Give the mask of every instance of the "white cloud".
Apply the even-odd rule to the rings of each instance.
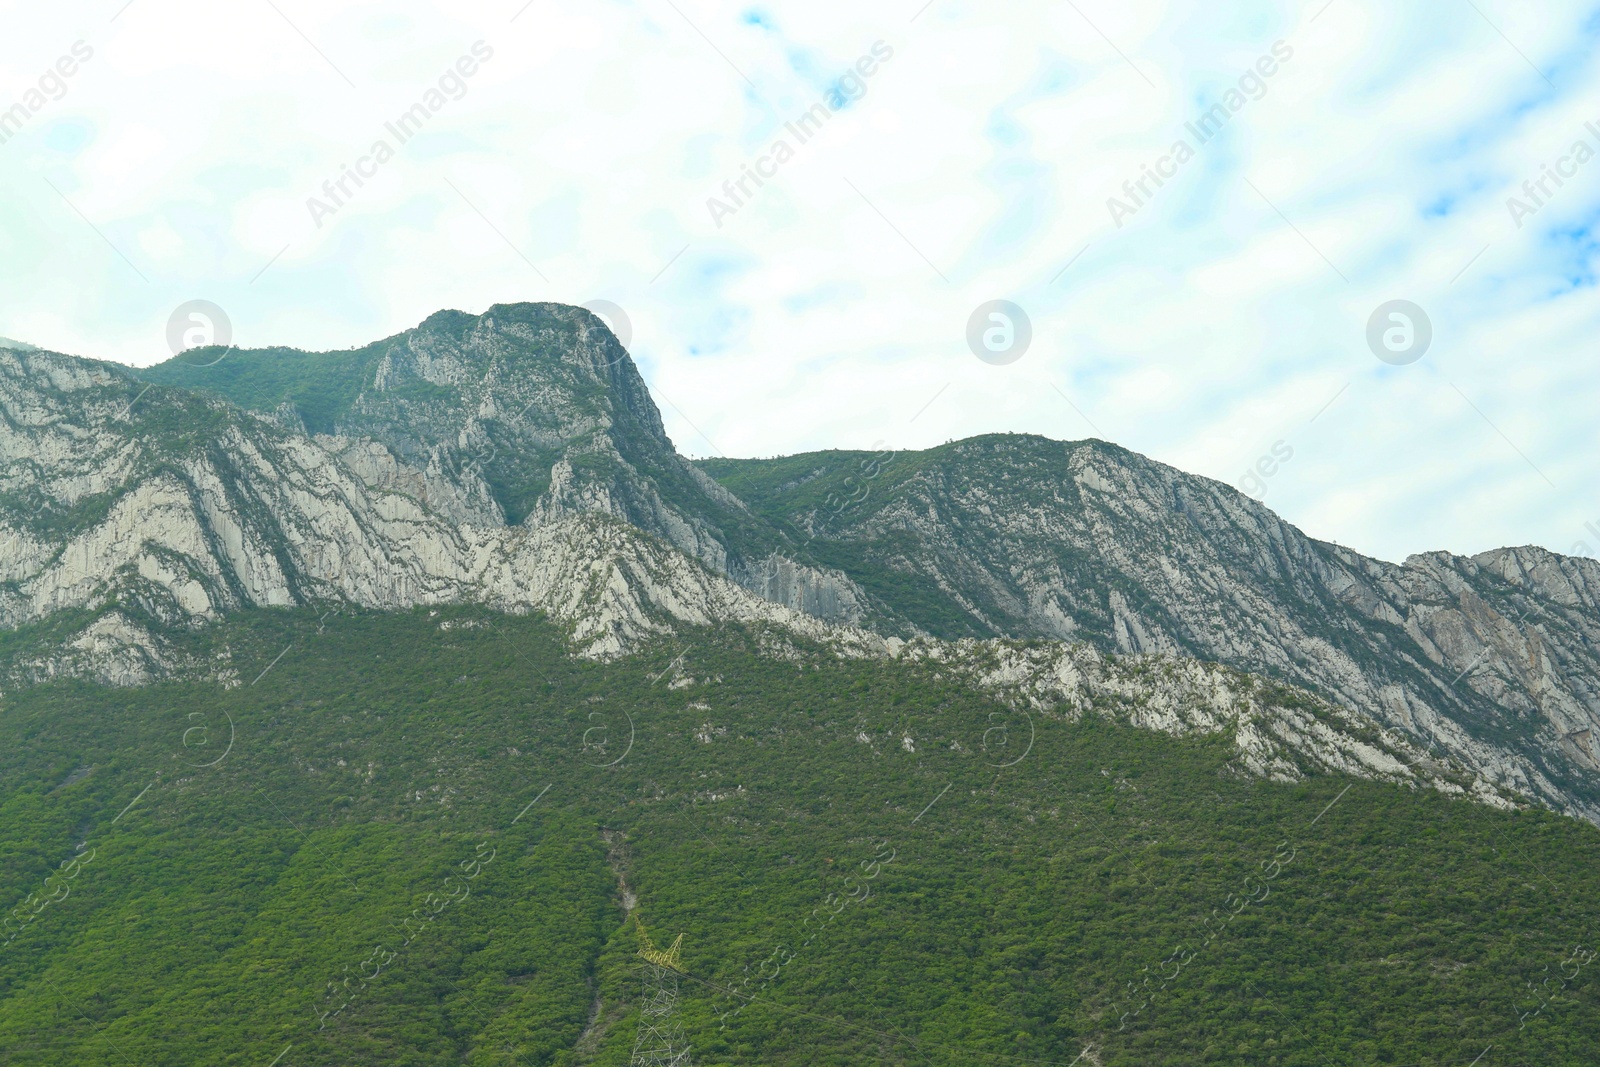
[[[1446,0],[1396,6],[1366,0],[1234,6],[1131,0],[989,5],[960,0],[873,6],[824,0],[790,9],[707,0],[615,2],[321,3],[242,4],[137,0],[117,17],[7,2],[0,102],[15,99],[80,38],[96,56],[0,153],[0,333],[59,349],[144,364],[164,358],[164,321],[178,303],[201,296],[229,309],[239,342],[336,349],[399,331],[445,305],[479,312],[495,301],[613,299],[633,318],[635,353],[682,449],[768,455],[821,447],[924,446],[983,431],[1024,430],[1069,439],[1093,434],[1233,484],[1280,438],[1296,452],[1270,479],[1266,501],[1312,534],[1382,555],[1532,542],[1567,550],[1600,515],[1592,248],[1600,161],[1584,169],[1518,230],[1504,201],[1598,119],[1593,12],[1572,1],[1530,7]],[[848,106],[718,230],[705,204],[880,39],[895,51]],[[1279,39],[1295,57],[1120,231],[1105,206]],[[319,230],[305,204],[480,39],[495,58]],[[1398,296],[1423,304],[1436,324],[1434,350],[1410,368],[1379,364],[1362,341],[1371,309]],[[1003,297],[1023,305],[1034,321],[1033,348],[1011,367],[983,365],[965,349],[966,318],[978,304]]]

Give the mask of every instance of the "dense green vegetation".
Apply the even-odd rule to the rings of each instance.
[[[1024,716],[923,667],[755,652],[773,634],[706,630],[611,665],[571,660],[552,625],[467,610],[396,615],[246,612],[192,642],[226,647],[243,685],[168,684],[120,692],[69,682],[5,693],[0,711],[0,902],[10,915],[0,950],[0,1060],[12,1064],[310,1064],[626,1064],[639,985],[636,927],[623,921],[621,879],[658,942],[686,932],[682,1016],[699,1064],[1018,1064],[1107,1064],[1464,1064],[1568,1065],[1596,1063],[1600,1029],[1591,959],[1600,907],[1597,830],[1545,812],[1513,813],[1336,777],[1278,786],[1235,776],[1229,738],[1175,740],[1098,717]]]
[[[867,593],[884,629],[924,633],[948,640],[1036,634],[1031,622],[1015,613],[1023,597],[991,599],[994,574],[980,574],[973,565],[996,562],[977,553],[988,534],[961,522],[958,490],[976,485],[1005,491],[1007,509],[1048,501],[1078,505],[1078,489],[1070,474],[1072,453],[1084,443],[1055,441],[1026,434],[987,434],[920,451],[829,450],[767,459],[700,459],[696,464],[781,532],[809,560],[844,572]],[[1112,616],[1105,611],[1104,592],[1111,590],[1176,636],[1179,647],[1198,655],[1183,639],[1184,626],[1148,590],[1062,538],[1036,533],[1006,545],[1007,570],[1023,557],[1045,571],[1054,568],[1079,588],[1096,590],[1074,604],[1075,638],[1117,651]],[[946,512],[960,532],[958,543],[936,539],[905,522],[905,515]],[[1093,447],[1118,456],[1132,455],[1119,447],[1096,441]]]
[[[1028,434],[982,434],[924,450],[828,450],[764,459],[706,458],[695,461],[702,469],[757,511],[776,520],[813,514],[821,529],[831,528],[859,514],[867,500],[892,495],[914,478],[937,481],[959,478],[961,467],[986,454],[1005,455],[1009,463],[989,472],[1001,482],[1040,468],[1057,476],[1060,491],[1074,492],[1069,479],[1059,477],[1069,470],[1070,455],[1085,442],[1059,441]],[[1094,447],[1119,456],[1134,455],[1115,445],[1096,440]]]
[[[313,353],[287,348],[248,350],[209,347],[192,349],[160,364],[137,372],[145,381],[214,393],[248,409],[270,412],[285,404],[291,405],[311,432],[332,433],[335,420],[347,410],[371,375],[373,365],[390,342],[384,341],[359,349],[327,353]]]

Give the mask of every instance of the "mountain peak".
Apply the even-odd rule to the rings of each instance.
[[[508,326],[529,326],[535,330],[552,330],[564,333],[600,330],[611,333],[604,320],[586,308],[551,301],[516,301],[509,304],[493,304],[480,314],[447,308],[438,310],[418,324],[411,333],[427,331],[456,339],[465,339],[475,330]]]
[[[612,332],[588,310],[551,303],[515,303],[482,312],[440,311],[411,329],[360,348],[319,354],[283,348],[192,353],[142,373],[63,357],[0,351],[0,391],[8,410],[51,412],[0,436],[5,471],[0,516],[17,546],[0,587],[0,612],[19,622],[67,607],[145,604],[144,618],[211,617],[216,607],[346,598],[371,606],[398,607],[462,597],[500,605],[601,603],[628,592],[606,615],[645,633],[651,603],[703,622],[766,617],[730,593],[724,577],[769,602],[835,623],[867,624],[894,638],[1002,638],[1085,642],[1111,653],[1203,659],[1302,686],[1382,723],[1444,746],[1505,787],[1600,819],[1600,699],[1600,564],[1525,548],[1463,556],[1438,551],[1394,565],[1316,541],[1238,491],[1099,440],[1063,442],[1025,434],[990,434],[918,452],[832,451],[767,460],[686,460],[675,451],[643,380]],[[144,395],[134,378],[186,387]]]

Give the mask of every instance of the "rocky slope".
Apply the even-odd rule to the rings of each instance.
[[[681,624],[764,620],[820,635],[823,623],[752,594],[660,540],[600,509],[540,508],[541,520],[510,526],[496,520],[476,471],[410,466],[379,440],[304,434],[197,392],[140,384],[125,368],[46,353],[0,349],[0,628],[37,627],[60,617],[93,620],[58,642],[59,654],[25,661],[24,674],[33,678],[84,670],[113,682],[141,682],[175,668],[164,631],[191,629],[230,609],[330,602],[384,609],[466,601],[509,611],[540,610],[569,625],[578,648],[593,657],[618,654],[645,636]]]
[[[944,636],[1023,636],[1086,641],[1110,651],[1184,654],[1291,681],[1510,779],[1526,775],[1540,796],[1591,795],[1599,768],[1592,734],[1600,711],[1600,563],[1529,548],[1499,550],[1470,558],[1435,552],[1395,565],[1312,539],[1261,505],[1221,483],[1183,473],[1103,442],[1063,443],[1022,435],[993,435],[922,452],[876,455],[835,451],[766,461],[703,461],[708,471],[815,555],[848,573],[902,628]]]
[[[1138,721],[1182,733],[1205,706],[1235,709],[1203,727],[1237,732],[1249,771],[1272,776],[1289,761],[1382,777],[1398,766],[1457,766],[1437,779],[1488,798],[1505,789],[1593,819],[1600,815],[1600,767],[1592,741],[1600,666],[1600,565],[1527,548],[1463,558],[1438,553],[1392,565],[1313,540],[1236,491],[1099,442],[1064,443],[1011,435],[978,438],[919,453],[825,453],[768,461],[686,461],[676,453],[637,369],[603,324],[584,310],[537,303],[495,307],[481,317],[442,311],[415,329],[352,352],[199,350],[145,372],[12,345],[0,349],[0,650],[15,681],[78,673],[128,685],[179,672],[233,679],[224,662],[187,652],[177,637],[236,607],[348,603],[385,610],[464,601],[509,611],[542,611],[566,625],[582,654],[612,657],[668,630],[727,621],[771,626],[857,654],[954,655],[980,684],[1017,687],[1018,698],[1076,707],[1093,673],[1093,699],[1139,700],[1168,709]],[[1247,690],[1198,682],[1171,665],[1201,661],[1270,677],[1342,708],[1312,723],[1282,699],[1262,718]],[[1035,650],[994,651],[1011,665],[981,669],[949,639],[1047,639]],[[1372,730],[1389,739],[1363,757]]]
[[[140,374],[143,380],[215,393],[302,432],[375,442],[398,464],[435,485],[454,484],[463,490],[448,500],[454,518],[483,525],[526,525],[579,514],[606,513],[660,537],[712,569],[773,600],[835,622],[856,623],[863,617],[858,590],[842,576],[784,556],[781,537],[766,522],[676,452],[643,380],[626,352],[601,320],[582,308],[551,304],[497,305],[481,316],[441,311],[413,329],[352,352],[317,354],[285,350],[196,349]]]

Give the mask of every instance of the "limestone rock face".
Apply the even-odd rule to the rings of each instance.
[[[820,637],[823,623],[754,594],[661,540],[600,509],[538,509],[538,518],[513,526],[496,521],[474,478],[445,479],[435,467],[413,469],[380,441],[286,432],[278,420],[241,411],[218,399],[163,387],[144,389],[122,369],[49,354],[0,350],[0,456],[7,472],[0,484],[0,626],[16,628],[73,608],[94,613],[132,606],[158,626],[193,626],[240,606],[281,606],[333,600],[381,610],[466,601],[514,612],[539,610],[568,625],[578,649],[590,656],[620,655],[644,636],[680,625],[736,620],[778,623]],[[98,621],[69,646],[79,651],[103,650],[105,681],[144,682],[167,666],[146,629],[119,613],[115,624]],[[143,656],[111,651],[117,639]],[[52,670],[37,664],[28,677],[48,677]]]
[[[643,379],[626,351],[600,319],[584,309],[554,304],[497,305],[481,316],[439,311],[416,328],[353,352],[320,355],[268,349],[181,357],[143,373],[143,379],[213,393],[277,419],[280,425],[311,431],[355,467],[460,522],[484,525],[542,524],[579,515],[605,513],[667,542],[711,569],[749,587],[766,589],[779,602],[843,624],[862,621],[861,596],[844,574],[786,558],[781,535],[675,450]],[[314,366],[316,371],[286,378],[284,369]],[[769,569],[783,572],[781,581],[762,577]]]
[[[1115,709],[1136,725],[1179,733],[1233,731],[1242,772],[1284,779],[1319,768],[1466,793],[1495,804],[1517,796],[1600,821],[1600,564],[1527,547],[1462,557],[1439,551],[1390,564],[1312,539],[1236,491],[1100,442],[1065,443],[1012,435],[975,438],[919,453],[824,453],[773,460],[688,461],[677,454],[634,364],[600,321],[579,308],[501,305],[480,316],[443,311],[413,330],[348,353],[213,351],[141,371],[0,342],[0,627],[41,635],[2,667],[11,685],[74,675],[126,686],[181,674],[237,684],[226,661],[189,661],[173,639],[238,608],[347,603],[384,611],[455,602],[547,615],[566,627],[579,654],[621,656],[652,635],[727,621],[760,625],[770,654],[790,655],[800,640],[850,655],[900,655],[944,663],[1044,714]]]
[[[1277,781],[1296,781],[1313,772],[1342,774],[1461,795],[1501,808],[1515,807],[1519,798],[1533,798],[1574,815],[1600,823],[1600,805],[1585,795],[1568,795],[1524,756],[1462,737],[1456,740],[1467,753],[1460,757],[1439,744],[1423,744],[1405,730],[1386,727],[1368,715],[1292,687],[1193,658],[1163,654],[1116,655],[1081,644],[1044,643],[1028,645],[1005,641],[940,642],[920,639],[894,648],[894,656],[936,664],[970,675],[978,685],[1003,692],[1014,705],[1044,716],[1106,715],[1139,727],[1175,735],[1226,734],[1234,740],[1236,771]],[[1022,725],[1008,723],[1002,754],[1012,759],[1021,748]]]
[[[1312,691],[1484,770],[1491,780],[1548,798],[1599,799],[1600,563],[1533,548],[1502,549],[1468,558],[1437,551],[1394,565],[1310,538],[1259,503],[1221,483],[1187,474],[1100,441],[1061,443],[1024,435],[990,435],[916,453],[830,452],[772,460],[714,460],[701,463],[769,521],[795,531],[822,555],[853,560],[846,571],[868,595],[869,615],[880,629],[907,637],[1030,638],[1091,643],[1104,652],[1191,657],[1278,679]]]

